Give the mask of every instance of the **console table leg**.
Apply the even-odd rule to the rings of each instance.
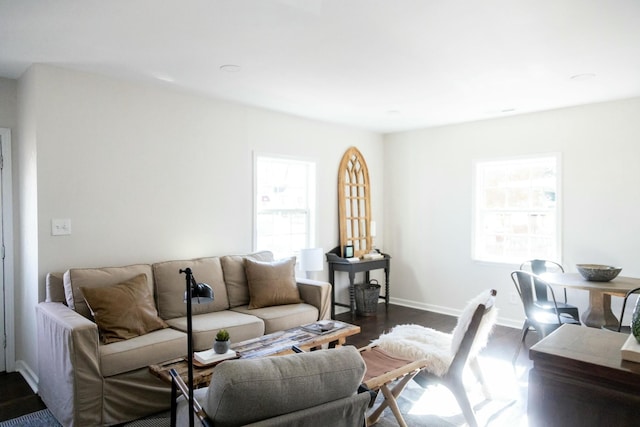
[[[333,267],[330,263],[329,276],[329,281],[331,284],[331,319],[335,319],[335,272]]]
[[[385,309],[388,309],[390,296],[390,286],[389,281],[390,271],[389,273],[390,268],[389,265],[388,267],[384,269],[385,275]]]
[[[349,291],[350,305],[350,309],[352,317],[355,317],[356,313],[355,292],[354,284],[355,280],[355,273],[353,272],[349,272]]]

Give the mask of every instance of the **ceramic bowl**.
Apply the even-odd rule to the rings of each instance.
[[[320,323],[320,327],[322,332],[327,332],[333,329],[335,325],[335,322],[331,321],[326,321],[322,322],[318,322]]]
[[[621,272],[622,268],[604,265],[596,264],[577,264],[576,266],[579,272],[583,278],[589,281],[607,282],[615,278]]]

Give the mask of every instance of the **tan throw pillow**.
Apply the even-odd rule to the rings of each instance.
[[[260,261],[274,261],[273,254],[267,250],[246,255],[229,255],[221,257],[220,260],[224,276],[224,281],[228,294],[229,304],[231,308],[241,306],[248,305],[250,300],[248,286],[246,276],[244,259],[248,257]]]
[[[253,309],[278,305],[302,303],[295,278],[295,257],[271,262],[256,261],[250,258],[245,258],[245,268],[249,290],[250,300],[248,308]]]
[[[86,302],[89,307],[98,327],[102,341],[106,344],[139,336],[155,330],[169,327],[166,323],[159,317],[147,284],[147,278],[145,274],[140,274],[124,282],[114,285],[95,288],[85,287],[80,288]]]

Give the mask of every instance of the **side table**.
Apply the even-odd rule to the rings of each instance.
[[[355,316],[356,311],[354,282],[356,273],[365,272],[365,282],[368,283],[371,270],[384,269],[385,279],[385,295],[378,297],[385,300],[385,307],[388,308],[390,292],[389,276],[390,274],[390,261],[391,257],[387,254],[382,254],[384,258],[371,260],[366,260],[362,259],[356,262],[350,262],[346,259],[339,256],[339,248],[337,247],[326,254],[327,260],[329,267],[329,281],[332,286],[332,294],[331,319],[335,318],[335,306],[340,306],[349,308],[352,316]],[[349,304],[337,302],[335,296],[335,271],[347,272],[349,277],[349,296],[350,300]]]
[[[638,423],[637,409],[640,405],[640,364],[621,359],[621,347],[630,335],[594,328],[568,324],[561,327],[531,347],[529,355],[534,364],[529,373],[528,400],[528,423],[533,426],[568,427],[630,426]]]

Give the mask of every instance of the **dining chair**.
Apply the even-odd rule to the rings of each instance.
[[[628,291],[625,295],[623,302],[618,324],[617,326],[613,325],[604,325],[602,328],[615,331],[624,333],[629,334],[631,333],[631,325],[627,326],[623,326],[623,319],[627,302],[631,295],[635,294],[640,293],[640,287],[637,287]]]
[[[542,309],[552,313],[557,309],[560,313],[566,313],[579,321],[579,309],[574,305],[568,304],[567,299],[567,293],[566,288],[563,288],[564,300],[563,302],[556,301],[556,308],[550,303],[547,288],[543,283],[539,283],[536,279],[535,284],[535,289],[537,298],[536,305]],[[518,270],[529,271],[539,276],[545,273],[564,273],[564,269],[561,264],[549,260],[534,259],[523,262],[520,266]]]
[[[522,330],[521,337],[521,341],[512,360],[512,364],[515,365],[517,359],[521,348],[524,344],[526,336],[531,328],[537,331],[540,337],[543,338],[564,324],[574,324],[581,325],[580,321],[569,314],[559,310],[553,289],[548,283],[538,276],[528,271],[519,270],[511,272],[511,277],[514,284],[521,299],[525,313],[525,319]],[[545,295],[550,295],[551,299],[546,302],[542,308],[538,303],[538,293],[536,289],[537,286],[545,286]],[[545,308],[550,305],[552,310]]]

